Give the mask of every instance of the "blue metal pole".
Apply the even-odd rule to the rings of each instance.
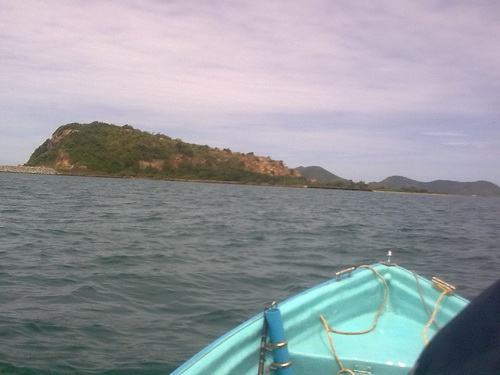
[[[274,343],[273,351],[275,363],[273,367],[277,369],[279,375],[292,375],[289,351],[286,342],[286,338],[280,311],[278,308],[273,307],[265,311],[265,314],[269,329],[270,342],[273,347]]]

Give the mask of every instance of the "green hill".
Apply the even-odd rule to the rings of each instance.
[[[303,167],[302,166],[295,169],[300,172],[302,176],[309,180],[308,187],[327,188],[339,189],[354,190],[369,190],[366,185],[363,181],[355,182],[338,176],[321,167],[317,166],[313,166]]]
[[[87,124],[72,123],[59,127],[50,138],[35,150],[26,164],[28,166],[44,166],[54,168],[60,172],[70,174],[123,176],[140,176],[144,177],[201,180],[233,181],[243,183],[300,185],[306,182],[299,172],[286,167],[281,161],[275,161],[268,157],[258,157],[252,153],[246,154],[183,142],[179,139],[173,139],[165,135],[145,132],[128,125],[120,126],[98,122]]]
[[[371,182],[368,186],[373,189],[378,189],[393,190],[415,192],[435,192],[447,194],[458,195],[496,196],[500,196],[500,187],[490,182],[484,181],[466,182],[462,182],[446,180],[437,180],[429,182],[422,182],[399,176],[391,176],[380,182]]]
[[[332,173],[321,167],[317,166],[311,166],[305,167],[301,166],[296,168],[303,176],[310,180],[315,180],[321,182],[332,182],[340,180],[346,180]]]

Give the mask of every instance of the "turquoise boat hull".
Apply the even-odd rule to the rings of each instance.
[[[380,264],[354,269],[278,304],[281,315],[292,366],[287,370],[296,375],[311,374],[335,374],[344,368],[355,374],[407,375],[425,346],[425,336],[429,339],[444,325],[455,317],[469,302],[455,294],[445,294],[431,282],[399,266]],[[174,375],[228,374],[257,374],[259,364],[263,314],[259,314],[227,333],[208,346],[172,373]],[[352,335],[327,332],[320,316],[335,330],[350,332],[367,331],[374,325],[373,329],[366,333]],[[266,355],[266,373],[279,374],[285,370],[273,370],[269,367],[273,361],[273,351],[268,351]],[[436,305],[434,324],[429,321]],[[338,360],[333,355],[335,350]]]

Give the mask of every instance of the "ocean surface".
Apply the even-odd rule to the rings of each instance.
[[[471,299],[500,276],[500,198],[490,198],[366,192],[118,179],[0,173],[0,374],[168,374],[214,339],[245,320],[260,312],[274,300],[279,301],[333,277],[335,272],[347,267],[384,260],[388,250],[392,250],[394,262],[428,277],[436,276],[456,286],[458,294]]]

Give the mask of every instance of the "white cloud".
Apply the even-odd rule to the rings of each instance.
[[[431,131],[429,132],[425,132],[423,133],[424,135],[440,137],[465,137],[469,135],[465,133],[450,132],[438,131],[433,132]]]
[[[471,66],[458,55],[465,54],[467,58],[492,64],[484,55],[479,59],[466,49],[457,50],[459,46],[470,47],[480,36],[471,37],[441,13],[439,18],[420,6],[371,6],[350,8],[349,4],[338,2],[336,6],[320,1],[312,4],[303,2],[253,2],[252,5],[223,1],[220,6],[186,2],[144,2],[141,10],[126,7],[123,2],[60,2],[56,1],[15,7],[14,19],[25,21],[7,24],[14,41],[7,49],[13,50],[19,75],[36,75],[37,87],[54,85],[72,87],[71,94],[79,98],[93,95],[107,101],[112,94],[120,100],[140,100],[147,95],[144,105],[168,104],[187,107],[186,101],[203,108],[219,110],[228,105],[238,110],[304,109],[317,110],[403,110],[426,106],[434,108],[460,84],[463,65]],[[447,106],[460,110],[465,108],[448,102]]]

